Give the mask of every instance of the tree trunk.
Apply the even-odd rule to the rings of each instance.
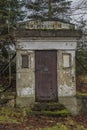
[[[52,11],[51,0],[48,0],[48,18],[51,19],[52,17]]]

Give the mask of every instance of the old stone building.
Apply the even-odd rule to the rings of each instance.
[[[17,71],[16,80],[17,96],[16,101],[17,105],[24,106],[28,106],[35,102],[51,101],[64,103],[68,104],[69,103],[76,104],[74,97],[76,94],[76,86],[75,65],[75,50],[77,45],[77,41],[81,36],[81,32],[74,29],[73,25],[65,23],[53,22],[54,23],[48,22],[48,26],[44,21],[44,24],[40,23],[40,24],[33,23],[32,25],[30,24],[32,23],[21,26],[19,30],[16,35],[17,35],[16,49],[17,53],[17,62],[16,73]]]

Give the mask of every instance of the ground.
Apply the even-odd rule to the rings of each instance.
[[[36,116],[34,115],[32,116],[25,112],[25,109],[20,109],[16,108],[16,109],[5,107],[1,107],[0,110],[0,130],[87,130],[87,115],[85,115],[71,116],[71,115],[63,117],[51,117],[50,115],[50,117],[38,115]]]
[[[32,116],[25,112],[25,108],[23,109],[16,108],[2,107],[1,105],[0,110],[0,130],[87,130],[87,112],[85,115],[81,115],[73,116],[69,115],[64,117],[59,116],[55,117],[50,116],[49,118],[49,116],[45,116],[37,115],[38,116],[32,115]],[[78,82],[79,85],[77,85],[77,91],[80,93],[85,93],[83,92],[87,93],[87,86],[86,88],[87,84],[86,85],[87,81],[87,78],[85,77],[86,78],[79,77]]]

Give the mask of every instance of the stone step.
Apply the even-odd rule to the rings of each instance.
[[[65,117],[71,114],[64,106],[65,105],[63,105],[59,103],[52,103],[54,102],[48,103],[42,103],[36,102],[38,103],[35,103],[32,107],[30,111],[27,111],[27,114],[30,115],[34,115],[38,116],[36,115],[48,116],[57,117],[61,116]]]
[[[52,111],[61,110],[65,109],[64,105],[60,104],[61,103],[57,103],[51,102],[53,103],[35,103],[32,108],[33,111],[41,111],[46,110],[44,111],[48,110],[46,111]]]

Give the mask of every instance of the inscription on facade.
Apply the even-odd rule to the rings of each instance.
[[[60,22],[58,21],[30,21],[20,24],[19,25],[20,28],[31,29],[56,29],[54,30],[61,29],[74,29],[75,28],[73,24]]]

